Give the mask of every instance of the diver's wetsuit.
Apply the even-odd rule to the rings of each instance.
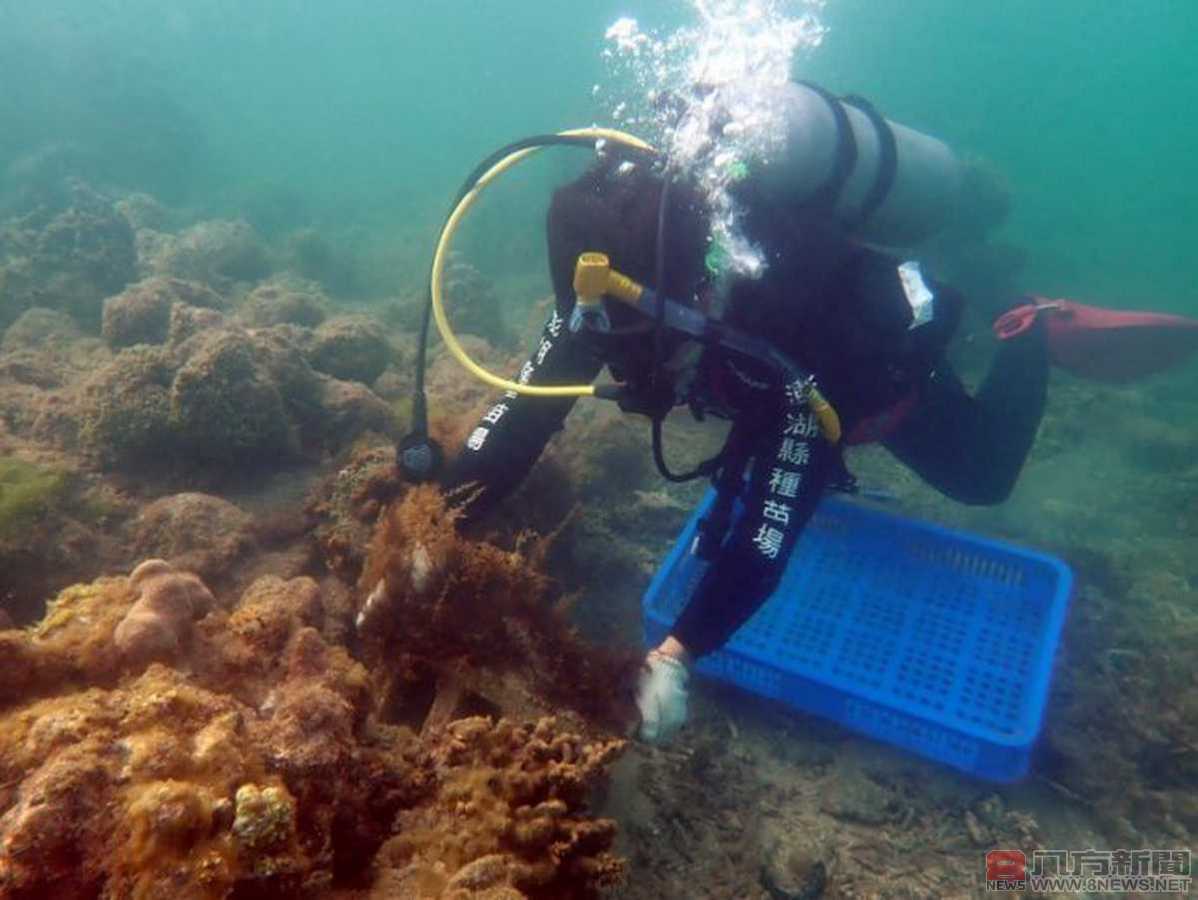
[[[897,274],[898,261],[852,244],[836,231],[811,220],[784,220],[760,207],[745,225],[759,245],[773,248],[764,277],[734,283],[728,300],[728,322],[771,340],[816,377],[851,439],[878,440],[934,487],[962,503],[998,503],[1008,495],[1032,443],[1043,409],[1049,361],[1039,328],[1002,345],[982,386],[971,398],[944,360],[944,350],[960,318],[961,298],[947,286],[935,285],[936,317],[912,329],[912,311]],[[696,385],[705,405],[733,419],[732,440],[743,442],[751,460],[742,514],[671,633],[697,658],[721,646],[771,593],[800,534],[825,490],[843,471],[839,450],[822,438],[815,416],[806,408],[786,407],[782,390],[765,367],[709,347],[701,360]],[[549,258],[557,305],[534,352],[517,377],[520,382],[544,385],[588,383],[608,364],[619,379],[636,384],[648,379],[649,338],[578,336],[566,327],[574,302],[572,278],[575,261],[582,251],[607,252],[615,268],[644,283],[652,283],[656,213],[661,188],[652,179],[618,178],[611,168],[598,167],[556,193],[548,217]],[[447,488],[474,483],[465,519],[474,520],[521,482],[573,405],[573,398],[537,398],[507,392],[484,415],[444,480]],[[689,299],[702,291],[705,224],[689,197],[668,205],[666,296]],[[615,317],[616,329],[636,322]]]

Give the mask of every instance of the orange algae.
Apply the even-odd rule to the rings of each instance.
[[[403,500],[391,505],[379,521],[359,585],[367,600],[358,617],[368,660],[393,659],[434,672],[441,687],[458,691],[465,685],[496,708],[531,714],[574,712],[584,720],[623,730],[633,718],[632,690],[640,662],[638,654],[596,650],[583,642],[564,615],[556,585],[536,567],[546,550],[542,543],[527,539],[513,552],[489,544],[464,540],[455,531],[452,513],[435,487],[423,486],[411,490]],[[376,670],[401,676],[406,669],[379,665]]]

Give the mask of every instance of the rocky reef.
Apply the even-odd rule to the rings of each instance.
[[[642,424],[604,406],[579,404],[522,487],[464,539],[453,526],[455,498],[402,483],[393,444],[404,428],[421,299],[411,272],[395,272],[395,235],[293,233],[254,217],[199,220],[138,193],[113,199],[74,181],[48,205],[0,223],[0,840],[0,898],[369,898],[746,897],[968,896],[977,884],[981,856],[994,847],[1190,847],[1198,830],[1198,561],[1198,486],[1190,379],[1111,390],[1056,377],[1040,436],[1014,497],[999,509],[965,509],[942,499],[875,447],[855,451],[848,462],[866,486],[886,486],[907,514],[1050,550],[1073,564],[1077,587],[1032,777],[1019,786],[986,785],[749,696],[695,679],[690,724],[668,749],[625,743],[641,639],[639,596],[705,487],[660,484]],[[971,214],[930,255],[988,309],[1017,288],[1019,252],[991,239],[1007,208],[1003,185],[978,168]],[[447,270],[447,305],[469,353],[493,371],[517,372],[547,309],[536,303],[519,339],[502,291],[457,257]],[[426,380],[434,436],[452,454],[494,396],[465,375],[433,338]],[[718,449],[719,429],[670,420],[667,453],[679,468]],[[966,375],[985,368],[978,341],[952,348]],[[354,266],[373,254],[389,260],[374,282]],[[401,252],[423,253],[422,236],[410,233]]]
[[[591,797],[626,744],[616,735],[630,720],[635,657],[596,651],[572,631],[560,587],[542,572],[547,543],[529,537],[509,549],[464,540],[436,491],[406,489],[396,477],[391,445],[406,384],[404,338],[363,310],[341,306],[313,282],[273,270],[279,256],[244,221],[199,221],[175,230],[181,218],[144,194],[109,199],[79,183],[63,208],[33,212],[0,227],[0,275],[6,299],[0,355],[0,705],[0,897],[156,897],[513,898],[594,897],[623,878],[614,823],[591,810]],[[245,488],[258,471],[274,478],[282,498]],[[471,390],[461,402],[477,407],[483,394]],[[454,625],[460,603],[470,627]],[[444,418],[460,429],[460,408]]]
[[[172,333],[172,323],[180,317],[177,308],[199,308],[209,310],[219,310],[226,305],[225,298],[203,284],[173,278],[153,277],[138,282],[120,293],[104,300],[101,333],[108,346],[118,349],[139,344],[163,344],[172,338],[177,341],[180,336],[177,329]],[[214,317],[210,321],[220,321]]]
[[[136,256],[134,233],[126,220],[115,211],[113,201],[80,182],[72,182],[68,204],[61,211],[43,207],[0,224],[0,293],[5,302],[0,305],[0,328],[9,325],[21,312],[36,306],[49,306],[69,314],[91,331],[99,327],[102,300],[136,278]]]
[[[239,282],[253,282],[268,275],[273,267],[267,249],[253,227],[244,221],[209,220],[197,223],[177,233],[141,228],[137,230],[138,270],[142,275],[166,275],[208,284],[219,290],[227,290]]]
[[[434,493],[416,491],[385,518],[368,571],[389,580],[388,588],[357,613],[309,578],[261,577],[237,598],[213,595],[199,579],[160,560],[143,561],[131,574],[67,588],[52,601],[44,619],[26,631],[0,631],[0,652],[14,667],[0,686],[0,894],[11,898],[120,896],[255,897],[332,896],[350,898],[589,897],[620,880],[624,866],[612,853],[615,825],[588,812],[589,792],[624,746],[568,704],[561,686],[549,697],[535,664],[556,657],[586,678],[599,676],[606,662],[578,642],[556,615],[533,560],[457,538]],[[473,628],[458,639],[444,615],[414,640],[399,640],[419,613],[470,596],[513,596],[510,609],[473,607]],[[511,654],[483,654],[484,640],[500,633],[541,655],[513,667]],[[355,657],[344,640],[354,632],[368,649]],[[485,698],[489,715],[458,715]],[[586,684],[569,690],[575,702],[585,699]],[[559,715],[531,714],[561,704]]]

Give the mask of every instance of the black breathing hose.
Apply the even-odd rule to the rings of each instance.
[[[713,457],[704,461],[688,472],[676,473],[669,468],[664,455],[662,429],[665,412],[654,411],[651,415],[651,439],[654,462],[659,474],[667,481],[673,483],[683,483],[712,474],[718,467],[725,456],[728,447],[728,443]],[[666,297],[665,284],[667,219],[670,173],[668,164],[663,174],[662,188],[659,200],[656,228],[655,261],[655,289],[662,298]],[[656,398],[663,387],[662,362],[665,340],[665,302],[659,302],[655,311],[650,382],[651,395]],[[667,390],[672,390],[672,386],[664,386]]]
[[[418,339],[412,400],[411,428],[397,446],[397,462],[407,478],[413,481],[425,481],[435,477],[443,455],[441,449],[429,438],[427,396],[425,390],[425,375],[428,343],[433,315],[432,277],[430,272]],[[454,199],[446,218],[446,222],[463,199],[489,170],[508,156],[522,150],[552,146],[576,146],[594,148],[595,138],[582,135],[542,134],[528,137],[511,143],[492,153],[476,166],[465,180]],[[621,148],[625,153],[636,153],[635,148]]]

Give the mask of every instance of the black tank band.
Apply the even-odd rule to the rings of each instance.
[[[867,224],[870,218],[885,202],[894,183],[897,170],[897,146],[894,132],[890,125],[869,101],[857,95],[845,95],[840,101],[856,108],[868,118],[876,133],[879,145],[879,160],[874,182],[858,213],[857,227],[862,227]]]
[[[804,80],[796,82],[816,93],[825,101],[834,118],[837,135],[835,154],[832,169],[827,179],[803,205],[809,207],[833,209],[839,199],[841,193],[857,162],[858,150],[855,136],[843,104],[833,95],[818,85]]]

